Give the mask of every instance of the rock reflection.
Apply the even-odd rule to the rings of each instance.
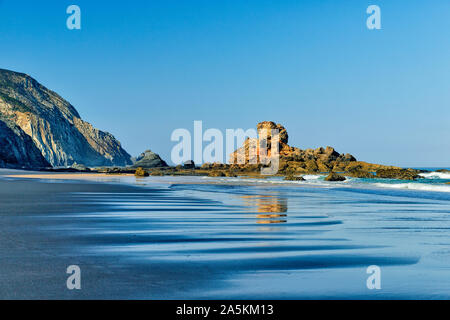
[[[287,203],[287,199],[272,195],[247,195],[242,197],[245,205],[253,209],[259,213],[256,217],[258,218],[257,223],[260,224],[268,224],[285,223],[288,221],[285,219],[278,219],[281,218],[286,218],[288,214],[281,214],[287,211],[288,208]]]

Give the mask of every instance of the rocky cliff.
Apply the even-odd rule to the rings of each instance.
[[[20,134],[15,136],[24,140],[25,145],[30,141],[25,142],[26,137],[22,133],[29,137],[35,146],[51,166],[69,166],[75,163],[91,166],[124,166],[132,163],[130,155],[121,147],[120,143],[111,134],[99,130],[83,120],[72,105],[54,92],[46,88],[28,75],[11,71],[0,69],[0,118],[10,126],[2,125],[3,134],[13,137],[8,133],[6,127],[10,128],[14,126]],[[42,162],[38,160],[34,165],[30,158],[31,163],[28,163],[30,167],[41,166]],[[27,155],[23,154],[16,159],[25,159]],[[17,148],[15,152],[19,152],[22,148]],[[7,158],[0,158],[4,163]]]
[[[13,123],[8,121],[4,121],[0,119],[0,167],[5,168],[23,168],[27,169],[34,168],[43,168],[51,166],[42,155],[40,151],[35,145],[30,137],[17,126]]]

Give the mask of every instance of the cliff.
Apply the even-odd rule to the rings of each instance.
[[[19,154],[16,158],[19,162],[27,157],[28,149],[22,149],[20,145],[28,145],[30,140],[50,165],[55,166],[69,166],[75,163],[91,166],[123,166],[131,164],[131,157],[121,146],[120,142],[110,134],[97,129],[82,119],[74,107],[56,93],[48,89],[26,74],[0,69],[0,118],[6,125],[2,125],[0,130],[4,136],[14,137],[6,128],[14,127],[14,132],[19,132],[10,142],[15,139],[24,140],[21,144],[17,140],[15,152]],[[33,156],[26,164],[30,167],[40,167],[44,163]],[[9,161],[3,151],[0,155],[0,165]]]
[[[14,168],[19,169],[23,168],[27,169],[34,168],[43,168],[51,166],[45,159],[38,148],[33,143],[32,139],[19,128],[12,123],[7,121],[2,121],[0,118],[0,167],[5,168]]]

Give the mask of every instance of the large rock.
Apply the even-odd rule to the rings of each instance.
[[[69,166],[75,163],[91,166],[123,166],[131,164],[130,155],[122,148],[120,143],[111,134],[99,130],[83,120],[73,106],[57,94],[43,86],[26,74],[0,69],[0,117],[6,119],[17,126],[27,135],[46,160],[53,166]]]
[[[345,177],[341,175],[334,172],[330,173],[325,179],[325,181],[345,181],[346,179]]]
[[[13,123],[3,119],[3,122],[0,118],[0,167],[7,168],[41,169],[40,168],[50,167],[50,165],[42,155],[39,149],[35,145],[30,137],[19,127]]]
[[[167,167],[167,163],[163,160],[161,158],[158,154],[155,153],[150,150],[145,150],[147,151],[143,152],[140,156],[136,158],[134,163],[132,167],[154,168],[157,167]]]
[[[142,168],[143,167],[138,167],[135,172],[135,176],[140,177],[145,177],[149,176],[149,173]]]
[[[415,180],[419,178],[418,171],[413,169],[380,169],[376,171],[376,178],[401,179],[399,180]]]
[[[286,175],[291,175],[308,173],[333,172],[341,172],[354,171],[355,175],[363,176],[369,178],[371,173],[381,169],[402,169],[397,167],[366,163],[367,162],[357,161],[355,157],[350,154],[341,154],[330,146],[304,150],[294,147],[288,145],[288,134],[286,130],[282,125],[269,121],[265,121],[257,124],[258,137],[246,139],[243,146],[239,148],[230,155],[229,163],[239,166],[241,171],[259,170],[263,162],[259,155],[259,146],[264,142],[266,142],[268,158],[272,156],[271,143],[273,138],[270,130],[275,129],[279,131],[279,169],[278,173]],[[267,136],[262,133],[265,128]]]

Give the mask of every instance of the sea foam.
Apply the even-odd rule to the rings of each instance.
[[[446,172],[430,172],[428,173],[424,173],[418,174],[421,176],[427,179],[449,179],[450,181],[450,173]]]
[[[402,189],[413,190],[424,191],[445,192],[450,192],[450,185],[435,185],[419,183],[400,183],[396,184],[380,183],[374,183],[374,186],[385,188]]]

